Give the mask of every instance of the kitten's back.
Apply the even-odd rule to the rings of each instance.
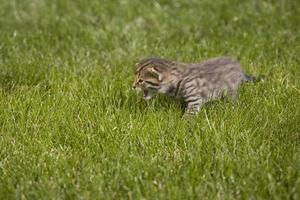
[[[222,68],[225,66],[231,65],[231,67],[240,68],[241,68],[238,62],[228,57],[219,57],[215,58],[209,59],[208,60],[198,63],[192,63],[187,66],[191,69],[193,69],[207,71],[207,72],[216,70],[218,68]]]

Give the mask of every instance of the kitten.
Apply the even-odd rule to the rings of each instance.
[[[175,98],[183,99],[186,104],[185,115],[186,117],[191,116],[197,113],[203,104],[209,101],[218,99],[225,95],[229,95],[234,98],[241,83],[244,82],[257,80],[256,78],[245,74],[238,62],[227,57],[216,57],[218,58],[213,58],[200,63],[195,63],[191,64],[175,62],[159,58],[147,58],[142,60],[136,64],[135,75],[135,80],[133,86],[134,89],[141,90],[143,91],[145,100],[149,100],[157,93],[162,93]]]

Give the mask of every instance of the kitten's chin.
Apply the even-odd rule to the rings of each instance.
[[[151,99],[153,97],[149,96],[144,96],[143,99],[147,101]]]
[[[158,92],[164,94],[169,93],[167,92],[171,89],[170,88],[169,86],[164,86],[160,88],[159,88]]]
[[[143,93],[144,93],[143,98],[145,100],[150,100],[153,96],[153,94],[146,90],[144,90]]]

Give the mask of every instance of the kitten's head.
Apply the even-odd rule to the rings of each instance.
[[[135,79],[133,85],[134,89],[143,91],[144,95],[144,99],[147,100],[151,99],[156,93],[165,93],[169,90],[171,77],[169,72],[170,70],[170,66],[171,62],[163,59],[157,58],[147,58],[142,60],[136,64],[135,73]]]

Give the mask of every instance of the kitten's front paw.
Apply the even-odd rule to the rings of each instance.
[[[185,112],[182,117],[184,119],[188,120],[193,118],[194,117],[196,113]]]

